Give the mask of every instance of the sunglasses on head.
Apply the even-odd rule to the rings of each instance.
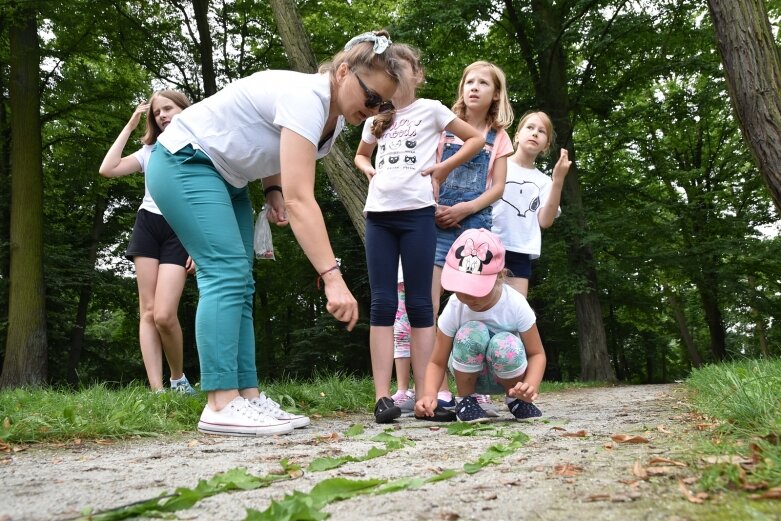
[[[386,113],[394,110],[394,107],[391,101],[383,101],[380,95],[374,91],[368,88],[358,75],[355,72],[354,74],[364,92],[366,97],[365,102],[365,107],[371,109],[378,108],[379,113]]]

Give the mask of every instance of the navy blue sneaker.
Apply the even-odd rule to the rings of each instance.
[[[488,417],[474,396],[466,396],[458,403],[455,410],[458,421],[463,422],[476,422],[485,421]]]
[[[437,404],[438,408],[442,408],[448,410],[453,410],[455,409],[457,404],[455,399],[453,398],[452,397],[450,401],[446,401],[442,399],[437,399]]]
[[[534,404],[523,401],[519,399],[516,399],[507,406],[515,418],[519,420],[542,416],[542,412]]]
[[[382,397],[376,403],[374,411],[375,421],[380,424],[392,422],[395,419],[401,417],[401,411],[399,407],[395,405],[392,399],[388,397]]]

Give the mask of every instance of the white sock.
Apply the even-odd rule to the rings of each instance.
[[[437,399],[439,399],[443,400],[447,402],[451,401],[453,397],[452,393],[448,391],[439,391],[437,394]]]
[[[172,378],[171,377],[170,382],[172,386],[176,386],[187,381],[186,375],[183,373],[181,378],[176,380]]]

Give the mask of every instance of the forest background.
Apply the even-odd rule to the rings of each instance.
[[[730,358],[781,356],[781,246],[779,216],[735,119],[707,5],[694,0],[375,1],[121,0],[0,0],[0,356],[4,360],[0,385],[118,382],[145,379],[138,348],[138,309],[133,267],[123,256],[143,190],[143,176],[106,180],[96,174],[103,156],[139,102],[159,88],[176,88],[197,102],[232,81],[266,68],[310,68],[334,54],[352,35],[384,26],[395,40],[420,47],[428,77],[419,95],[452,105],[463,67],[478,59],[490,60],[504,69],[517,122],[527,109],[543,109],[551,115],[558,135],[551,158],[566,146],[575,162],[564,188],[561,217],[544,233],[542,258],[536,265],[529,295],[548,356],[546,379],[660,382],[684,378],[693,367]],[[362,319],[350,334],[328,314],[312,268],[288,228],[273,230],[277,261],[256,261],[255,317],[259,371],[263,379],[342,373],[369,374],[368,325],[369,290],[362,239],[361,205],[367,182],[351,163],[361,128],[350,128],[342,139],[342,148],[319,168],[317,193],[345,279],[358,300]],[[179,309],[185,336],[185,373],[197,381],[198,367],[194,333],[197,286],[189,280]],[[39,223],[41,236],[30,233],[23,275],[11,276],[11,222],[19,214]],[[777,52],[781,0],[765,1]],[[40,182],[28,192],[13,192],[12,171]],[[257,211],[264,202],[259,185],[250,188]],[[19,283],[41,281],[33,290],[19,291]],[[125,154],[141,147],[135,135]],[[32,116],[13,120],[14,111]]]

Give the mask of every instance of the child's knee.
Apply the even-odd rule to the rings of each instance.
[[[463,324],[456,333],[453,344],[453,355],[455,360],[464,363],[474,362],[478,358],[483,359],[490,339],[490,333],[486,325],[481,322],[475,321],[470,321]]]
[[[496,374],[502,378],[507,378],[513,376],[518,376],[518,373],[524,372],[527,365],[527,360],[524,346],[521,340],[518,336],[508,332],[499,332],[490,339],[486,352],[486,358]]]

